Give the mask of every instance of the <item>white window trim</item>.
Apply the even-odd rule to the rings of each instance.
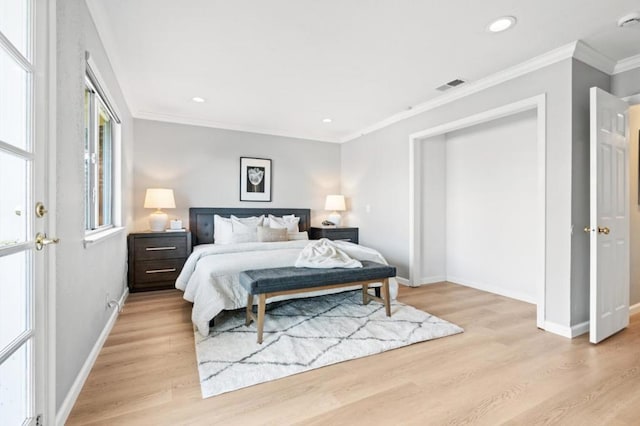
[[[122,207],[123,203],[122,198],[123,193],[122,188],[122,143],[121,139],[122,129],[122,125],[117,117],[117,119],[112,120],[112,224],[101,228],[90,230],[85,229],[85,237],[83,240],[84,247],[87,248],[95,243],[99,242],[119,234],[125,230],[122,220]],[[86,52],[86,62],[96,80],[99,85],[106,102],[108,102],[109,106],[118,117],[122,116],[114,102],[111,94],[96,64],[90,56],[89,52]]]
[[[126,228],[119,226],[115,226],[110,228],[102,230],[95,231],[91,231],[91,233],[86,234],[83,240],[83,244],[85,249],[90,247],[96,243],[103,241],[112,237],[120,234],[125,231]]]

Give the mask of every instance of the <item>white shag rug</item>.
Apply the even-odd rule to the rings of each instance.
[[[267,305],[263,343],[257,344],[255,323],[245,327],[245,310],[227,311],[217,317],[209,335],[204,337],[195,331],[196,350],[202,394],[205,398],[328,365],[374,354],[419,342],[435,339],[463,332],[462,328],[432,315],[396,301],[392,302],[391,309],[392,316],[387,318],[382,303],[372,301],[367,305],[362,304],[361,291],[352,291],[309,298],[288,300]]]

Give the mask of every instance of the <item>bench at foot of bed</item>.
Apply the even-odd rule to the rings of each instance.
[[[283,295],[297,294],[307,292],[355,286],[362,286],[363,304],[368,304],[371,299],[384,303],[387,316],[391,316],[388,278],[396,276],[395,267],[368,261],[362,261],[363,268],[342,268],[322,269],[287,267],[259,269],[240,272],[240,282],[248,294],[246,312],[246,326],[254,320],[257,324],[257,342],[262,344],[266,302],[267,298]],[[368,291],[370,284],[382,283],[382,297],[370,295]],[[258,295],[258,305],[257,316],[252,312],[253,298]]]

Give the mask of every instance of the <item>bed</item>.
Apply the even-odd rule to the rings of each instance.
[[[300,218],[298,226],[301,232],[308,231],[310,224],[310,209],[260,208],[190,208],[189,215],[194,248],[176,281],[176,287],[184,292],[184,299],[193,302],[192,319],[198,331],[203,335],[209,334],[209,321],[223,311],[239,309],[246,307],[248,294],[239,281],[239,273],[245,270],[276,267],[293,266],[301,251],[309,244],[309,240],[296,240],[277,242],[246,242],[230,244],[215,244],[214,216],[245,218],[263,215],[271,215],[279,217],[294,215]],[[383,256],[376,250],[348,242],[335,241],[336,245],[354,259],[370,261],[387,264]],[[356,287],[306,293],[302,295],[278,296],[266,301],[270,302],[295,297],[311,297],[332,292],[345,291],[360,288]],[[390,279],[389,286],[392,300],[397,297],[397,285],[395,279]]]

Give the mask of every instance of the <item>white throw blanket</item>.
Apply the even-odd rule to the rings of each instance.
[[[301,252],[295,263],[295,267],[302,268],[302,267],[313,268],[361,268],[363,263],[352,258],[342,250],[332,241],[326,238],[323,238],[319,240],[310,242]]]

